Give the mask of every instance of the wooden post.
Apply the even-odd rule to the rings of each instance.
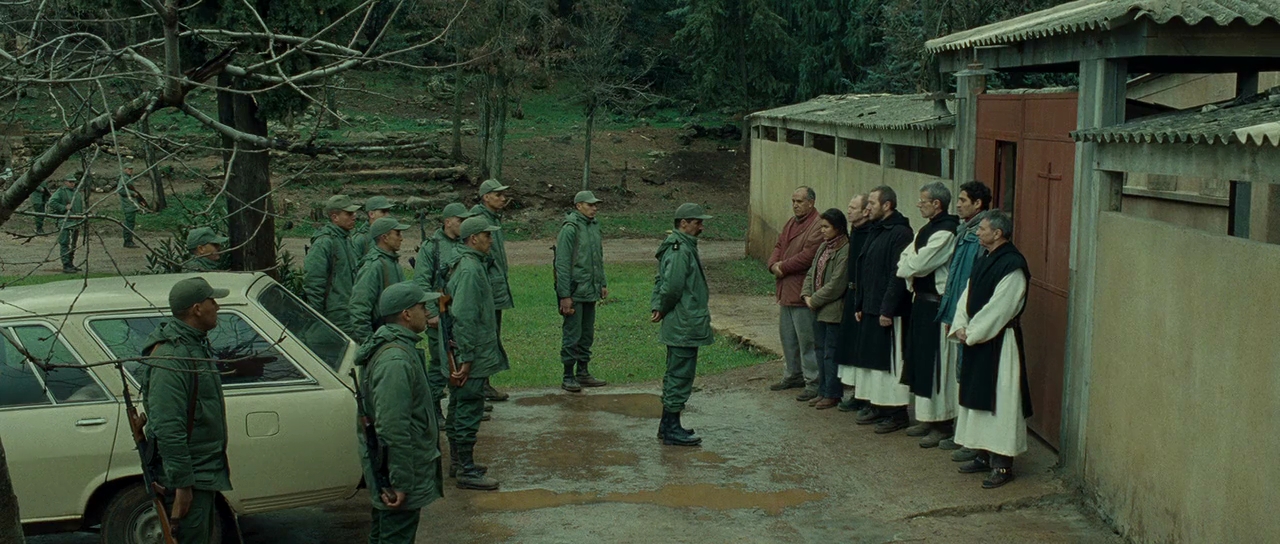
[[[1091,379],[1093,318],[1096,276],[1099,219],[1102,211],[1118,211],[1124,174],[1095,169],[1098,144],[1084,142],[1076,144],[1068,310],[1068,318],[1061,432],[1060,437],[1060,462],[1073,476],[1084,477],[1085,431],[1088,418],[1089,384]],[[1078,109],[1078,128],[1083,129],[1115,125],[1123,122],[1125,109],[1127,66],[1124,60],[1092,59],[1080,62]]]
[[[976,179],[976,153],[978,97],[985,92],[985,76],[979,73],[982,69],[982,65],[971,65],[968,70],[957,73],[956,94],[955,161],[951,166],[952,177],[957,184],[963,184]]]

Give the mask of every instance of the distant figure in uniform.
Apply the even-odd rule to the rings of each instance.
[[[492,246],[489,252],[490,262],[487,273],[492,286],[498,337],[498,345],[501,356],[500,370],[507,370],[509,366],[508,357],[501,340],[502,319],[501,311],[514,307],[508,276],[509,270],[508,261],[505,249],[505,237],[501,229],[501,217],[499,213],[511,202],[506,192],[511,187],[501,184],[497,179],[489,179],[482,183],[478,190],[479,203],[470,210],[473,215],[485,218],[489,225],[500,228],[492,233]],[[490,401],[504,401],[509,399],[509,394],[496,390],[487,380],[484,385],[484,397]]]
[[[460,236],[462,221],[472,215],[462,203],[450,203],[442,210],[442,227],[434,232],[420,247],[416,257],[413,281],[426,291],[443,292],[448,279],[449,265],[455,261],[460,250],[466,246]],[[439,405],[448,382],[448,371],[442,357],[440,348],[439,311],[437,306],[427,308],[430,316],[426,335],[428,340],[429,359],[427,377],[431,387],[432,398],[435,399],[437,416],[443,413]]]
[[[73,175],[68,175],[64,180],[63,186],[56,191],[49,200],[48,209],[50,214],[63,216],[58,220],[60,253],[64,273],[72,273],[81,272],[80,268],[74,266],[74,258],[77,242],[78,230],[84,220],[68,217],[74,215],[82,215],[84,210],[84,198],[82,193],[77,190],[77,178]]]
[[[582,387],[600,387],[608,384],[592,376],[589,369],[595,330],[596,303],[608,296],[603,260],[602,239],[599,223],[596,219],[599,200],[589,191],[580,191],[574,198],[575,210],[567,214],[557,239],[554,266],[556,296],[559,302],[559,313],[563,316],[561,360],[564,368],[562,389],[572,392],[580,392]]]
[[[41,182],[29,197],[31,204],[31,211],[40,214],[46,213],[46,205],[50,198],[49,182]],[[44,234],[44,223],[45,217],[42,215],[36,215],[34,219],[36,234]]]
[[[351,307],[356,333],[353,337],[358,343],[363,343],[374,333],[382,316],[378,315],[377,303],[382,292],[390,286],[404,281],[404,274],[399,262],[399,250],[403,242],[402,231],[411,227],[391,217],[381,217],[371,227],[369,233],[375,244],[362,260],[352,291]]]
[[[306,302],[349,336],[355,337],[357,333],[350,306],[353,285],[359,260],[356,256],[348,234],[355,227],[355,212],[361,208],[345,195],[335,195],[326,200],[325,211],[331,221],[312,237],[310,248],[305,257],[303,267]]]
[[[667,359],[662,394],[663,412],[658,434],[665,445],[699,446],[702,438],[693,436],[695,432],[682,426],[681,415],[692,391],[696,370],[698,347],[714,344],[708,307],[708,287],[697,249],[697,238],[703,230],[703,222],[711,218],[700,205],[685,202],[676,210],[674,221],[674,229],[657,250],[658,268],[651,299],[651,323],[661,323],[659,341],[667,346]]]
[[[229,242],[228,238],[218,235],[211,227],[202,227],[190,230],[186,242],[186,247],[191,253],[191,258],[182,264],[184,271],[200,272],[205,271],[214,271],[222,269],[219,262],[223,246]]]
[[[352,232],[351,239],[357,260],[362,259],[370,252],[375,244],[374,237],[369,235],[370,230],[374,222],[381,218],[391,216],[392,203],[384,196],[379,195],[368,198],[364,206],[368,219],[367,223],[362,223]]]
[[[132,165],[127,165],[119,178],[116,191],[120,199],[124,219],[123,232],[123,248],[138,248],[134,241],[134,234],[136,227],[136,217],[142,203],[141,196],[133,184],[133,173],[134,169]]]

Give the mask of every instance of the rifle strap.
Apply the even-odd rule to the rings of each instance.
[[[195,414],[199,391],[200,376],[199,373],[194,373],[194,385],[188,401],[187,412],[187,431],[188,435],[187,439],[189,443],[194,430]],[[165,343],[162,341],[154,344],[147,349],[143,351],[142,355],[149,357],[156,348]],[[123,386],[128,387],[127,383]]]
[[[363,370],[364,378],[361,382],[362,388],[367,387],[368,389],[362,393],[365,403],[370,403],[372,398],[373,390],[370,384],[368,375],[382,354],[389,349],[394,347],[402,350],[408,355],[413,355],[396,341],[390,341],[383,344],[370,356],[369,361]],[[373,410],[368,409],[364,406],[358,406],[358,408],[370,422],[375,421]]]

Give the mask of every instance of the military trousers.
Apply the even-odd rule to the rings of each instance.
[[[37,233],[43,233],[43,230],[45,217],[41,215],[34,216],[34,222]],[[35,202],[32,206],[32,211],[38,213],[42,214],[46,212],[46,204],[43,202]]]
[[[123,232],[123,243],[126,245],[131,245],[133,244],[137,213],[136,211],[124,211]]]
[[[471,377],[460,388],[449,384],[449,408],[446,420],[446,437],[461,447],[474,445],[477,439],[477,435],[484,412],[484,378]]]
[[[210,543],[214,525],[217,521],[216,510],[216,502],[217,492],[209,490],[193,490],[191,504],[186,516],[172,524],[172,528],[176,541],[180,544],[205,544]],[[174,493],[167,493],[165,497],[166,509],[171,513],[172,509]]]
[[[61,261],[65,269],[70,268],[74,266],[74,255],[76,250],[78,234],[78,229],[74,228],[61,228],[59,232],[58,241],[60,246],[61,256]]]
[[[368,542],[372,544],[392,544],[411,543],[415,542],[417,530],[419,524],[421,509],[403,510],[383,510],[376,508],[372,508],[372,518]]]
[[[444,391],[448,384],[448,371],[446,362],[441,353],[441,343],[439,339],[439,329],[429,327],[426,332],[429,355],[426,371],[428,384],[432,397],[437,404],[444,398]]]
[[[591,358],[591,351],[594,341],[594,336],[596,313],[596,302],[573,302],[574,315],[563,316],[561,357],[566,377],[573,375],[575,365],[579,374],[586,371]]]
[[[667,365],[663,383],[662,403],[665,411],[675,413],[682,412],[691,395],[696,370],[698,347],[687,347],[667,346]]]

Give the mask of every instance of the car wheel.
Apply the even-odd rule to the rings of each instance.
[[[151,496],[140,482],[122,489],[113,496],[104,512],[101,529],[101,544],[160,544],[164,542],[160,520],[153,505]],[[222,512],[219,508],[216,513],[219,517],[212,525],[210,543],[221,543],[223,533]]]

